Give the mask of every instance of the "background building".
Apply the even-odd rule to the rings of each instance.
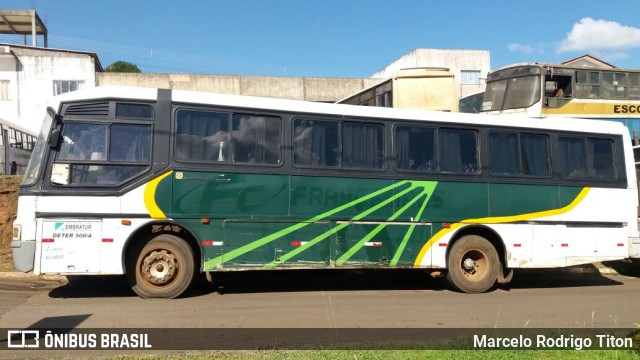
[[[96,86],[96,74],[102,71],[101,65],[95,53],[83,52],[0,44],[0,117],[35,133],[39,130],[40,124],[44,116],[46,104],[50,98],[56,95],[88,87]]]
[[[454,75],[459,98],[483,91],[485,86],[485,80],[490,70],[490,52],[486,50],[464,50],[442,49],[415,49],[388,65],[376,73],[372,75],[372,78],[391,78],[401,69],[420,67],[441,67],[448,68]]]

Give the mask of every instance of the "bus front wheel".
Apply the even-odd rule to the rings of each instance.
[[[127,273],[128,280],[135,293],[144,298],[174,298],[180,296],[190,285],[194,277],[194,256],[191,247],[181,238],[167,234],[161,234],[148,242],[136,252],[137,256],[132,257]]]
[[[466,235],[455,242],[450,250],[448,257],[448,270],[446,279],[453,288],[459,291],[467,293],[481,293],[487,291],[495,284],[500,268],[500,261],[496,250],[492,244],[484,238],[476,235]]]

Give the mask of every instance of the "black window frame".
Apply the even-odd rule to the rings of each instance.
[[[55,152],[52,157],[52,164],[69,164],[69,176],[72,177],[73,173],[72,167],[87,167],[87,171],[91,171],[91,167],[123,168],[139,168],[137,172],[133,172],[128,176],[118,182],[106,183],[70,183],[66,184],[53,182],[50,175],[48,180],[51,186],[70,189],[83,188],[118,188],[131,181],[147,173],[152,167],[153,136],[154,130],[153,122],[149,121],[124,121],[120,120],[110,121],[98,121],[91,119],[74,119],[63,122],[62,132],[70,124],[78,124],[101,125],[106,127],[105,138],[106,148],[104,152],[104,159],[60,159],[62,142],[56,147]],[[144,126],[148,127],[147,138],[147,157],[146,161],[114,161],[110,160],[111,134],[113,126]]]
[[[336,171],[361,171],[380,173],[386,172],[388,168],[388,157],[387,124],[383,121],[376,121],[373,119],[367,119],[328,117],[299,116],[293,115],[291,119],[291,167],[299,169],[330,169]],[[294,142],[297,135],[296,130],[297,121],[307,121],[332,122],[336,124],[337,140],[336,165],[312,165],[297,163],[295,157],[296,148]],[[378,145],[382,145],[382,150],[376,156],[378,163],[378,167],[349,166],[345,164],[345,133],[345,124],[361,124],[371,126],[379,127],[379,131],[376,131],[376,136],[379,140]]]
[[[494,177],[516,178],[517,177],[533,179],[548,179],[553,176],[551,148],[551,138],[548,133],[541,133],[524,130],[514,129],[505,129],[489,128],[486,136],[487,156],[488,159],[487,164],[489,174]],[[495,172],[493,167],[494,157],[491,153],[491,134],[496,133],[512,134],[516,136],[516,148],[518,155],[518,173],[505,173]],[[525,173],[525,155],[523,149],[524,145],[522,139],[523,136],[542,136],[546,141],[545,147],[546,153],[546,174],[542,175],[529,174]]]
[[[247,166],[254,167],[275,168],[282,167],[285,163],[284,159],[285,129],[285,117],[281,114],[275,114],[267,111],[261,112],[252,111],[251,109],[222,109],[214,107],[177,105],[172,110],[170,144],[171,149],[170,154],[171,159],[177,164],[187,164],[213,166]],[[227,128],[226,142],[230,145],[224,150],[223,160],[202,159],[204,160],[182,158],[177,155],[178,149],[178,132],[180,112],[187,111],[206,113],[212,113],[222,115],[221,117],[226,119]],[[279,127],[278,162],[274,163],[253,162],[245,161],[234,161],[233,156],[234,156],[235,146],[232,135],[234,120],[238,116],[248,116],[277,118],[279,121]]]

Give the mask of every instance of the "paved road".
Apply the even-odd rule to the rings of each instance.
[[[121,277],[80,277],[65,284],[36,280],[0,279],[0,329],[46,328],[295,328],[513,328],[633,328],[640,320],[640,276],[606,276],[598,274],[571,275],[552,272],[530,273],[517,273],[509,288],[500,288],[488,293],[475,295],[455,293],[444,288],[439,282],[418,271],[395,270],[389,271],[286,271],[223,273],[216,276],[214,284],[200,283],[183,298],[170,300],[160,299],[142,299],[135,296]]]

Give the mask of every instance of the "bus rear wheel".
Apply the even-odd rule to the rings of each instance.
[[[181,238],[167,234],[162,234],[147,242],[140,250],[135,252],[136,256],[132,257],[127,273],[129,283],[135,293],[144,298],[174,298],[180,296],[190,285],[194,277],[194,256],[191,247]]]
[[[475,235],[468,235],[461,238],[453,244],[448,256],[448,263],[447,282],[456,290],[467,293],[481,293],[490,289],[495,283],[501,266],[497,252],[493,245],[485,238]]]

